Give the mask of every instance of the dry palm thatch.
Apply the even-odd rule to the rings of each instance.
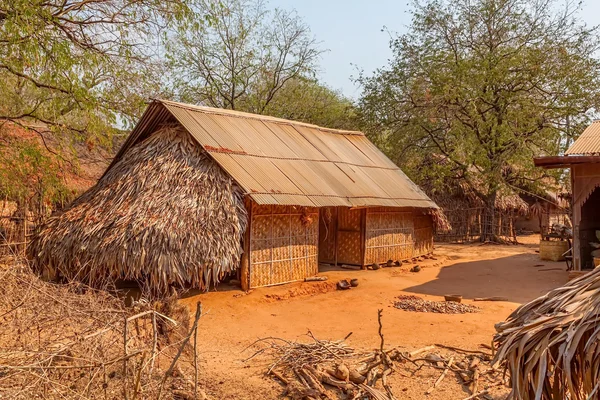
[[[187,132],[180,127],[164,126],[149,137],[133,147],[91,188],[62,213],[51,217],[36,237],[29,249],[38,270],[49,267],[70,279],[80,280],[92,284],[109,279],[137,280],[156,293],[166,293],[170,284],[193,286],[204,290],[238,267],[242,251],[241,240],[247,225],[247,213],[243,204],[242,191],[228,175],[198,146]]]
[[[448,232],[452,230],[452,226],[443,210],[441,209],[432,209],[428,210],[428,214],[431,215],[436,231],[436,232],[440,233],[444,232]]]
[[[494,339],[498,345],[495,366],[505,361],[510,374],[514,398],[518,400],[541,399],[571,399],[598,398],[600,386],[600,269],[597,269],[520,307],[511,314],[505,322],[497,324],[496,328],[498,332]]]

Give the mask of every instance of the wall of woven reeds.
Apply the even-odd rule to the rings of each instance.
[[[404,260],[431,252],[433,248],[433,222],[431,216],[418,213],[411,209],[378,207],[367,209],[366,224],[365,264],[384,263],[390,260]]]
[[[431,216],[426,214],[422,214],[416,211],[415,210],[414,219],[414,232],[415,242],[413,252],[413,256],[419,256],[433,252],[433,221]]]
[[[275,205],[260,205],[253,203],[251,213],[250,264],[250,288],[273,285],[301,280],[318,272],[318,251],[319,211],[315,208]]]
[[[364,233],[365,209],[353,209],[346,207],[338,207],[337,220],[337,232],[336,245],[337,249],[336,260],[338,264],[360,265],[361,267],[364,263],[364,254],[363,250],[364,246]]]
[[[26,215],[19,211],[15,202],[7,201],[0,201],[0,256],[5,255],[12,255],[24,253],[27,243],[30,241],[39,219],[31,212],[27,212]]]

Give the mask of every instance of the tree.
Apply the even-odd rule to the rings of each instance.
[[[286,82],[268,105],[264,111],[265,114],[286,119],[305,122],[330,128],[351,130],[356,129],[358,123],[354,106],[351,100],[313,79],[296,78]]]
[[[182,24],[176,35],[169,41],[168,50],[170,64],[176,76],[173,80],[179,96],[184,101],[216,107],[239,110],[262,114],[285,84],[297,78],[311,78],[314,74],[317,60],[321,52],[309,29],[295,13],[280,10],[268,11],[263,0],[201,0],[195,11],[206,17],[208,24]]]
[[[541,154],[556,154],[567,146],[574,134],[581,132],[598,105],[600,65],[594,54],[598,49],[599,43],[595,28],[588,29],[577,18],[578,8],[569,3],[562,10],[551,0],[429,0],[414,6],[409,32],[392,38],[390,45],[395,55],[388,66],[378,70],[371,76],[360,76],[358,80],[364,88],[360,101],[361,119],[372,137],[419,182],[437,182],[441,188],[450,179],[457,179],[482,200],[493,223],[495,200],[499,193],[525,186],[531,187],[543,184],[548,175],[533,167],[532,157]],[[492,239],[493,234],[487,231],[482,239]]]
[[[109,144],[115,126],[127,127],[141,112],[149,95],[158,93],[160,81],[158,70],[159,61],[155,54],[161,32],[175,21],[182,21],[190,16],[185,0],[0,0],[0,128],[5,125],[12,130],[13,124],[38,133],[46,149],[42,149],[23,142],[23,148],[16,152],[14,141],[0,140],[0,193],[20,203],[25,198],[31,198],[36,193],[24,193],[23,189],[32,186],[24,183],[37,182],[35,192],[49,194],[61,190],[49,186],[57,185],[61,161],[71,162],[71,145],[78,142]],[[42,131],[53,135],[53,146],[47,146]],[[56,166],[39,175],[35,170],[51,164]],[[22,183],[10,176],[24,176]],[[18,175],[12,174],[19,167]],[[31,162],[29,166],[18,165]]]
[[[137,114],[147,92],[156,89],[146,77],[150,68],[154,66],[153,50],[154,38],[166,25],[187,15],[187,6],[180,0],[0,0],[0,101],[0,120],[19,122],[23,118],[33,119],[54,127],[66,127],[82,134],[93,131],[97,128]]]

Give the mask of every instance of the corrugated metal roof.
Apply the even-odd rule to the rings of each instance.
[[[185,127],[198,142],[242,187],[253,200],[260,204],[277,204],[311,206],[381,206],[431,208],[438,208],[403,172],[360,132],[329,129],[313,125],[270,117],[227,110],[196,106],[161,100],[155,100],[148,108],[115,158],[119,159],[128,148],[151,133],[146,130],[174,118]]]
[[[600,155],[600,121],[594,121],[591,125],[587,127],[581,135],[569,149],[567,150],[566,155]]]

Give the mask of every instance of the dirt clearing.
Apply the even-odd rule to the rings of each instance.
[[[278,398],[283,391],[282,385],[264,375],[266,363],[258,361],[242,362],[254,352],[246,348],[259,338],[272,337],[303,341],[308,330],[321,339],[338,340],[353,332],[346,342],[355,349],[371,350],[379,346],[377,310],[382,308],[385,340],[387,346],[410,350],[434,344],[440,344],[475,350],[482,344],[490,345],[495,323],[505,319],[518,305],[565,283],[567,279],[564,263],[542,262],[535,251],[537,237],[519,238],[523,245],[437,245],[434,253],[437,259],[417,263],[423,268],[419,273],[408,272],[413,263],[396,267],[361,271],[338,269],[320,272],[330,278],[327,282],[298,283],[275,287],[257,289],[247,294],[223,284],[219,291],[181,299],[183,303],[193,306],[200,299],[207,313],[201,319],[198,340],[202,365],[201,380],[214,399],[263,399]],[[423,371],[418,379],[397,377],[391,382],[397,396],[409,399],[462,399],[471,394],[458,386],[456,376],[448,376],[435,392],[426,397],[425,392],[439,376],[438,371]],[[463,303],[477,305],[479,313],[449,314],[409,312],[394,308],[394,299],[400,295],[415,295],[427,300],[442,301],[446,294],[463,295]],[[332,285],[336,280],[359,278],[359,287],[337,292]],[[473,302],[475,297],[504,297],[509,301]]]

